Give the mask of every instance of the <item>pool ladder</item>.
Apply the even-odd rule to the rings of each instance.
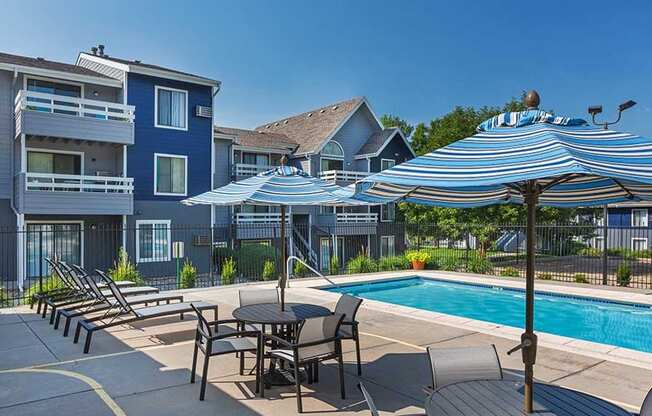
[[[338,285],[318,271],[316,270],[299,257],[295,256],[289,256],[286,262],[286,283],[289,288],[290,272],[292,270],[291,265],[293,260],[301,263],[307,267],[311,271],[328,282],[332,286],[338,287]]]

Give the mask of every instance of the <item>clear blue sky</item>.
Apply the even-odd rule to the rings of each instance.
[[[414,123],[442,115],[455,106],[499,105],[526,89],[535,88],[542,94],[542,106],[562,115],[585,116],[587,104],[602,103],[610,117],[618,103],[631,98],[639,104],[627,112],[619,128],[652,136],[652,7],[648,2],[612,1],[572,2],[442,1],[255,1],[210,2],[162,1],[38,1],[4,1],[0,17],[0,51],[74,62],[78,52],[102,42],[111,55],[169,66],[222,80],[224,86],[216,99],[216,120],[222,125],[250,128],[264,122],[354,96],[368,96],[377,114],[394,113]]]

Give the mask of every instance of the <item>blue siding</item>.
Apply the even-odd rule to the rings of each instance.
[[[632,208],[609,208],[608,213],[608,227],[631,227],[632,222]],[[648,209],[648,216],[649,214],[649,209],[644,207],[638,207],[633,209]],[[652,227],[652,221],[648,220],[648,228]]]
[[[211,87],[197,85],[130,73],[128,77],[128,103],[136,106],[135,145],[128,149],[128,176],[133,177],[135,187],[134,194],[136,200],[176,201],[184,197],[154,196],[154,153],[162,153],[184,155],[188,156],[188,196],[201,193],[210,189],[212,129],[212,119],[195,116],[194,110],[197,105],[212,106],[212,91]],[[156,85],[188,90],[188,130],[185,131],[154,127],[154,94]]]

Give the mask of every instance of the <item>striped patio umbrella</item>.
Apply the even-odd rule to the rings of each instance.
[[[534,331],[534,262],[536,206],[570,207],[603,205],[623,201],[652,200],[652,140],[632,134],[592,128],[583,120],[553,116],[540,110],[532,109],[523,112],[505,113],[494,117],[477,126],[477,134],[363,179],[356,184],[355,198],[367,201],[388,202],[400,200],[420,204],[460,208],[484,206],[491,204],[514,203],[527,205],[526,319],[521,344],[513,350],[522,349],[525,372],[526,390],[525,411],[532,412],[532,383],[537,341]],[[536,99],[532,107],[539,105]]]
[[[233,182],[224,186],[181,201],[184,205],[209,205],[228,206],[244,204],[274,206],[280,206],[281,214],[280,236],[282,243],[282,254],[283,262],[279,285],[281,289],[281,304],[284,309],[284,292],[287,282],[286,263],[285,228],[286,206],[293,206],[330,205],[334,206],[347,205],[374,205],[372,203],[350,198],[353,193],[352,189],[346,190],[336,185],[311,176],[297,168],[284,165],[238,182]]]

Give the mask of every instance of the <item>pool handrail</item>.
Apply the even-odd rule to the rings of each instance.
[[[339,285],[335,283],[331,280],[318,271],[316,270],[299,257],[295,256],[289,256],[286,262],[286,283],[289,288],[289,284],[292,268],[290,267],[292,260],[298,261],[307,267],[311,271],[328,282],[331,286],[339,287]]]

